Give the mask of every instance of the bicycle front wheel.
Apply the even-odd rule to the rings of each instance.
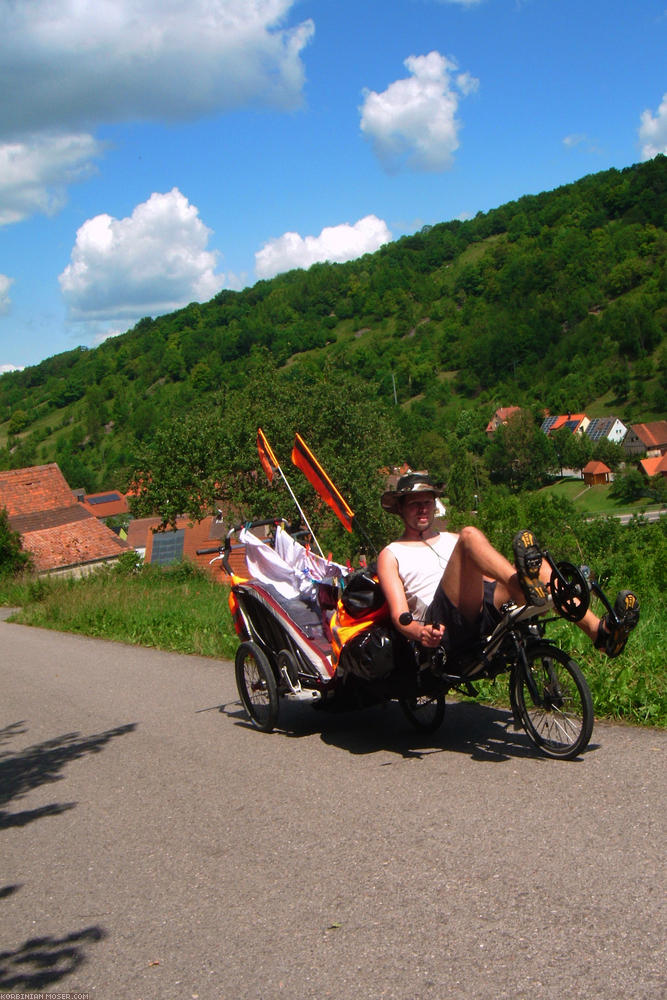
[[[512,705],[530,738],[543,753],[552,758],[571,759],[579,755],[588,745],[593,729],[593,708],[590,690],[578,665],[561,649],[546,643],[539,643],[528,647],[526,651],[527,664],[535,691],[534,696],[525,673],[519,663],[514,668],[509,682]]]

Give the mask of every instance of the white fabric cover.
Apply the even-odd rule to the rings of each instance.
[[[275,549],[243,527],[239,533],[239,540],[246,548],[246,561],[251,576],[261,582],[272,584],[285,599],[300,598],[307,601],[316,599],[316,581],[331,581],[345,574],[345,568],[310,552],[291,537],[282,527],[278,526],[276,532]]]

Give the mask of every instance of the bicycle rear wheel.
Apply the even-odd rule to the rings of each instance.
[[[235,655],[235,672],[238,691],[244,707],[253,725],[258,729],[265,732],[271,732],[277,721],[279,710],[279,704],[276,680],[268,659],[256,643],[248,641],[240,644]]]
[[[592,734],[594,714],[590,690],[578,665],[562,650],[547,643],[538,643],[526,648],[527,663],[537,694],[534,700],[524,671],[518,663],[514,668],[510,680],[510,691],[512,706],[530,738],[545,755],[555,758],[571,759],[579,755],[587,746]]]
[[[398,699],[402,711],[415,729],[424,733],[432,733],[438,730],[444,721],[446,706],[446,699],[444,694],[434,696],[421,695],[410,698],[402,698]]]

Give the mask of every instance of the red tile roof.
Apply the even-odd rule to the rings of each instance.
[[[582,470],[582,473],[591,475],[611,473],[611,469],[604,463],[600,461],[590,460]]]
[[[32,554],[35,570],[42,571],[61,569],[113,558],[131,548],[77,501],[56,463],[47,465],[0,472],[0,506],[7,509],[11,527],[20,532],[24,549]]]
[[[667,477],[667,454],[659,456],[644,459],[639,462],[641,466],[648,478],[659,475]]]
[[[115,558],[129,549],[128,545],[108,528],[91,515],[82,520],[36,530],[22,536],[23,548],[32,554],[34,566],[40,571],[62,569]]]
[[[660,449],[664,450],[667,446],[667,420],[662,420],[649,423],[633,424],[632,429],[646,447],[648,449]]]
[[[505,407],[501,407],[496,410],[493,416],[487,425],[486,429],[486,433],[489,434],[493,433],[501,424],[505,424],[515,413],[519,413],[521,408],[515,405]]]
[[[573,414],[559,415],[551,426],[550,428],[550,432],[563,428],[566,424],[572,426],[573,431],[578,429],[581,424],[586,418],[586,414],[582,413],[578,414]]]
[[[160,517],[151,517],[149,518],[136,518],[130,521],[127,532],[127,542],[135,549],[142,549],[146,547],[149,533],[151,530],[157,528],[161,522]]]
[[[100,519],[128,513],[129,509],[127,497],[117,491],[106,491],[106,492],[94,494],[86,494],[80,504],[94,516]]]
[[[19,515],[67,507],[76,503],[74,496],[56,463],[46,465],[0,472],[0,504],[7,509],[9,518]]]

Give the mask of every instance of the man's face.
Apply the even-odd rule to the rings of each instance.
[[[401,511],[405,525],[418,531],[422,531],[429,527],[434,519],[435,511],[435,495],[426,492],[410,495],[402,501]]]

